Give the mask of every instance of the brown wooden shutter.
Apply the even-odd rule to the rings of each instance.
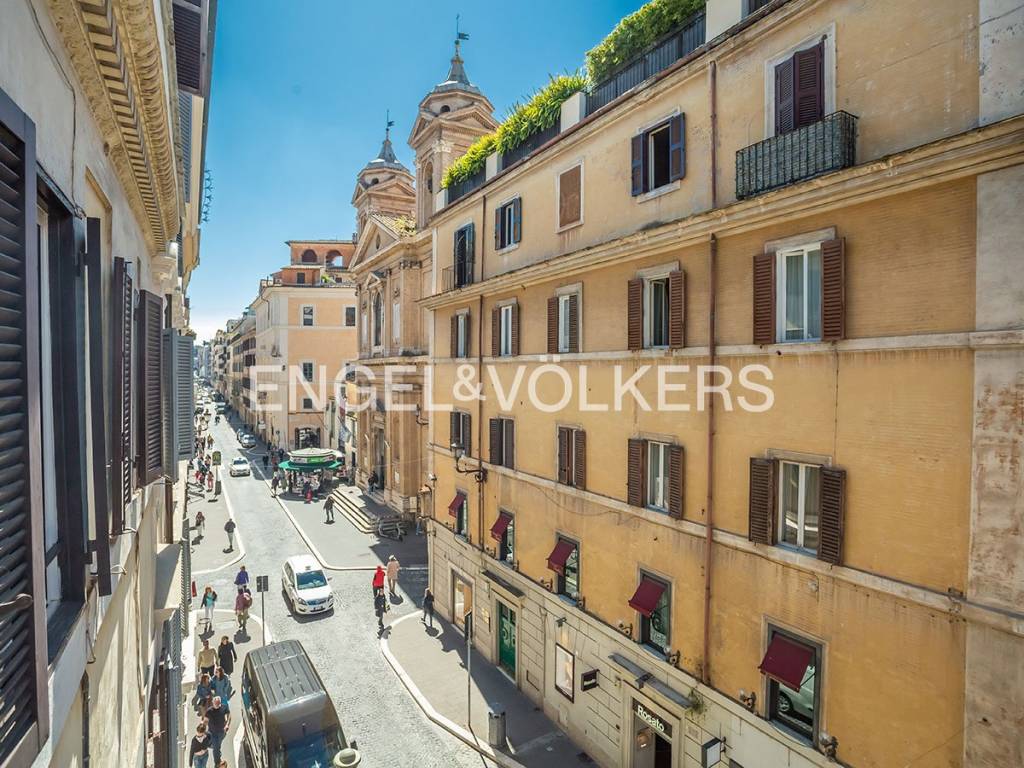
[[[579,302],[580,298],[578,294],[571,294],[569,298],[569,317],[568,321],[569,331],[569,340],[568,349],[569,353],[578,353],[580,350],[580,344]]]
[[[455,410],[450,413],[450,438],[449,445],[450,449],[454,445],[461,444],[461,437],[460,433],[461,421],[461,414]]]
[[[586,434],[584,430],[574,430],[573,435],[573,448],[574,452],[573,473],[572,483],[577,488],[582,489],[586,489]]]
[[[685,343],[685,273],[679,270],[671,272],[668,277],[669,319],[669,348],[678,349],[683,347]]]
[[[140,485],[147,485],[160,477],[163,472],[163,429],[161,385],[162,379],[162,301],[160,297],[147,291],[141,291],[138,318],[138,410],[138,425],[139,431],[137,464]]]
[[[836,565],[842,564],[845,502],[845,470],[832,467],[821,467],[820,495],[818,559]]]
[[[753,263],[753,340],[756,345],[775,344],[776,336],[775,308],[776,304],[775,289],[775,256],[773,252],[754,255]]]
[[[558,453],[557,462],[558,482],[564,484],[568,484],[570,480],[569,475],[570,435],[571,429],[564,427],[558,427],[557,432],[557,437]]]
[[[629,438],[628,447],[627,486],[627,502],[631,505],[641,507],[645,506],[646,454],[646,440]]]
[[[515,422],[511,419],[502,419],[503,433],[502,464],[509,469],[515,469]]]
[[[100,596],[109,596],[112,592],[110,553],[110,526],[109,479],[107,475],[108,453],[106,440],[109,424],[106,418],[104,374],[106,366],[103,345],[104,330],[103,325],[102,220],[89,217],[86,221],[86,275],[88,283],[88,371],[92,450],[93,532],[95,537],[91,542],[96,553],[97,579],[97,591]]]
[[[774,543],[775,483],[775,461],[768,459],[751,458],[750,462],[749,477],[749,510],[748,537],[752,542],[770,545]]]
[[[519,310],[518,303],[514,303],[511,309],[511,356],[517,356],[520,354],[519,333]]]
[[[682,113],[672,117],[669,122],[670,133],[669,160],[670,181],[681,179],[685,176],[685,117]]]
[[[461,413],[460,436],[466,456],[473,456],[473,451],[472,431],[471,424],[472,416],[468,413]]]
[[[503,207],[500,206],[494,210],[494,247],[496,251],[502,249],[501,233],[502,215]]]
[[[835,341],[845,338],[845,240],[841,238],[821,243],[822,264],[821,275],[822,282],[821,319],[821,332],[823,341]]]
[[[559,335],[558,331],[559,325],[558,319],[559,309],[559,296],[551,296],[547,301],[547,350],[548,354],[557,354],[559,350],[558,347]]]
[[[644,287],[642,278],[628,280],[628,348],[632,351],[641,350],[643,346],[643,297]]]
[[[813,47],[796,53],[793,58],[795,128],[800,128],[820,121],[824,117],[823,63],[824,43],[820,42]]]
[[[679,445],[671,445],[669,449],[668,484],[668,511],[671,517],[682,519],[683,515],[684,461],[684,447]]]
[[[490,463],[494,465],[502,465],[502,433],[500,419],[493,418],[489,420]]]
[[[775,134],[779,135],[792,131],[795,127],[795,95],[794,62],[792,57],[775,66]]]
[[[120,534],[124,529],[125,513],[131,502],[133,483],[131,442],[132,412],[132,382],[133,280],[127,269],[127,264],[123,258],[114,258],[112,299],[114,303],[112,340],[114,367],[112,374],[113,391],[111,416],[114,425],[111,472],[112,494],[112,517],[111,528],[114,535]]]
[[[458,314],[453,314],[451,318],[450,338],[451,340],[451,357],[459,357],[458,342]]]
[[[632,137],[631,142],[631,196],[637,196],[645,192],[645,171],[644,166],[645,144],[646,134],[640,134]]]
[[[492,309],[491,328],[491,353],[492,357],[498,357],[500,353],[501,327],[500,314],[500,307],[496,307]]]
[[[517,243],[521,242],[522,228],[522,199],[518,197],[512,203],[512,211],[513,215],[512,224],[511,243]]]
[[[559,178],[559,227],[565,227],[581,220],[581,182],[582,166],[578,165],[561,174]]]
[[[203,95],[203,84],[202,80],[203,34],[202,14],[200,9],[191,7],[187,4],[174,3],[172,7],[176,73],[179,88],[192,94]]]

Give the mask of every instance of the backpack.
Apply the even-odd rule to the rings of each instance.
[[[248,593],[244,593],[243,600],[243,604],[247,610],[249,608],[252,606],[253,600],[252,596]]]

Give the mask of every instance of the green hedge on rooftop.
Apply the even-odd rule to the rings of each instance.
[[[670,32],[679,27],[694,13],[705,6],[706,0],[651,0],[635,12],[621,20],[608,36],[586,54],[586,66],[590,83],[597,84]]]

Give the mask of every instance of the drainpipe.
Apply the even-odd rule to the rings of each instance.
[[[707,410],[707,480],[704,576],[703,647],[702,680],[705,685],[710,685],[710,622],[713,531],[714,434],[715,430],[714,393],[708,397]],[[716,273],[717,239],[713,232],[710,237],[708,256],[709,295],[708,316],[709,364],[712,370],[716,360]],[[710,66],[711,164],[711,203],[713,211],[717,206],[716,169],[717,116],[716,107],[716,61],[711,61]]]
[[[477,375],[481,395],[478,399],[477,416],[477,434],[478,470],[483,472],[483,376],[482,369],[483,347],[483,297],[481,293],[478,297],[478,334]],[[479,540],[477,547],[479,551],[484,552],[484,485],[483,481],[477,481],[478,497],[478,524]],[[481,197],[482,219],[480,246],[480,282],[484,281],[484,266],[485,240],[483,236],[487,221],[486,200],[487,196],[484,192]]]

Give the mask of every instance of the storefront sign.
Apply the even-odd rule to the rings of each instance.
[[[598,687],[598,670],[590,670],[582,673],[581,676],[581,683],[580,687],[582,691],[587,691]]]
[[[723,754],[724,743],[719,738],[713,738],[702,745],[702,768],[710,768],[720,764]]]
[[[214,451],[212,455],[212,464],[218,467],[221,463],[221,451]]]
[[[672,729],[671,725],[667,723],[655,714],[651,712],[639,702],[634,699],[633,704],[634,714],[642,721],[649,725],[652,729],[670,739],[672,734]]]

